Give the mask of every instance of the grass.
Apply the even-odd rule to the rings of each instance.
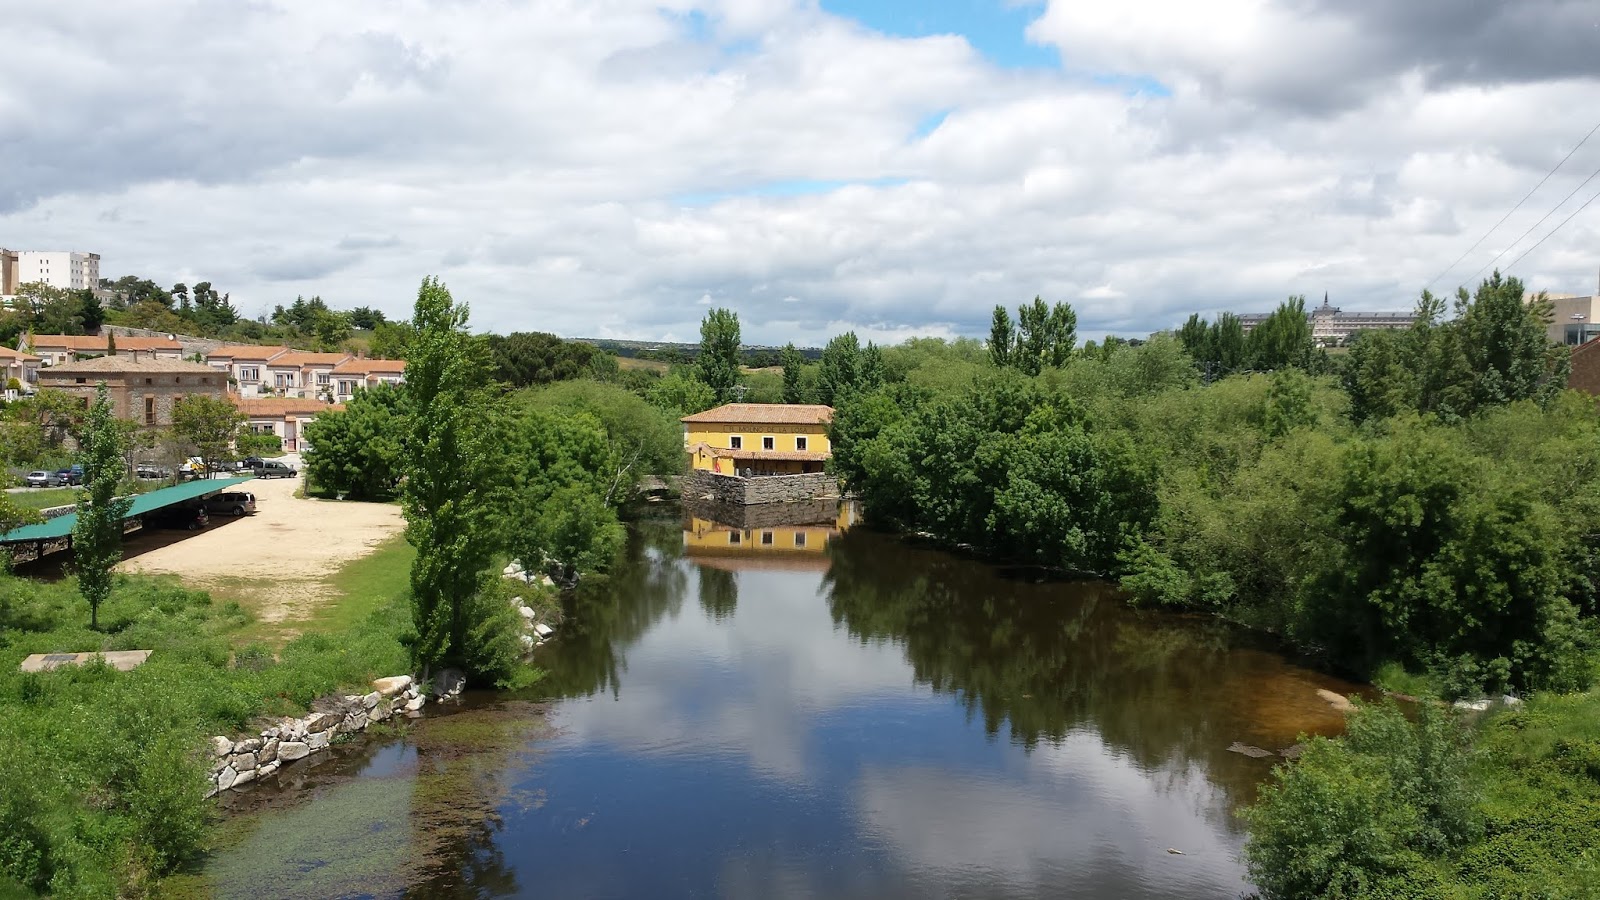
[[[624,371],[639,370],[651,371],[664,374],[670,370],[670,364],[660,360],[648,360],[629,357],[619,357],[617,361],[620,370]]]
[[[415,557],[415,550],[402,535],[396,535],[382,542],[372,553],[349,563],[329,578],[329,584],[337,598],[321,607],[306,626],[316,630],[334,631],[354,627],[409,592],[409,569]]]
[[[28,490],[11,494],[13,501],[19,506],[30,509],[40,510],[77,503],[78,488],[70,487]]]

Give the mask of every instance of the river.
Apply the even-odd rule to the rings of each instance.
[[[1235,741],[1277,752],[1303,732],[1334,733],[1342,722],[1316,689],[1352,692],[1356,687],[1294,665],[1249,635],[1202,618],[1131,609],[1105,584],[1057,581],[1031,570],[1006,570],[850,525],[851,513],[831,506],[796,517],[720,511],[638,525],[618,569],[569,598],[559,639],[538,652],[548,676],[526,696],[480,695],[281,774],[279,781],[230,796],[223,843],[199,877],[215,896],[894,898],[929,897],[1218,898],[1248,893],[1236,814],[1276,761],[1228,751]],[[745,516],[735,528],[714,521]]]

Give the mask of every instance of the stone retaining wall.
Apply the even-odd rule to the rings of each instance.
[[[364,731],[371,724],[400,714],[415,718],[426,701],[408,674],[376,680],[369,694],[323,699],[314,704],[315,710],[302,718],[286,718],[254,737],[234,740],[218,735],[211,739],[212,767],[208,797],[274,774],[282,766],[325,750],[336,736]],[[459,677],[441,673],[441,696],[459,692],[461,688]]]
[[[741,505],[794,502],[839,497],[841,493],[837,479],[827,473],[757,476],[746,477],[720,474],[701,470],[693,470],[687,478],[683,492],[686,498],[707,499],[714,502]]]

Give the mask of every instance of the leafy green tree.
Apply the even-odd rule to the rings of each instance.
[[[114,568],[122,556],[123,521],[131,505],[131,498],[117,498],[117,489],[125,474],[122,435],[117,425],[106,384],[102,381],[98,384],[79,436],[80,461],[84,468],[84,479],[72,541],[79,586],[91,609],[90,629],[98,630],[98,608],[110,596]]]
[[[646,475],[668,476],[681,473],[685,464],[683,436],[677,412],[666,412],[618,385],[584,380],[574,380],[554,384],[521,397],[528,407],[550,410],[569,416],[583,414],[599,421],[611,450],[602,492],[608,503],[618,504],[627,499],[639,478]],[[683,381],[705,392],[705,386],[685,377]]]
[[[1251,831],[1245,854],[1253,880],[1267,900],[1313,897],[1443,896],[1442,885],[1430,884],[1424,860],[1474,840],[1481,832],[1469,779],[1470,756],[1463,727],[1433,703],[1420,703],[1414,726],[1390,701],[1378,706],[1362,706],[1349,716],[1346,735],[1340,739],[1312,738],[1298,761],[1275,768],[1275,779],[1263,787],[1257,804],[1243,813]]]
[[[355,392],[342,411],[323,411],[305,426],[304,437],[310,449],[304,455],[309,483],[320,493],[340,495],[352,500],[380,501],[392,498],[398,489],[405,457],[403,442],[406,426],[405,386],[381,385]]]
[[[650,404],[676,417],[702,412],[717,406],[717,398],[712,388],[703,381],[685,374],[681,371],[673,371],[658,380],[645,391],[645,397]]]
[[[282,453],[282,437],[270,432],[258,432],[246,431],[240,433],[235,442],[235,448],[241,456],[259,456]]]
[[[1531,398],[1546,406],[1566,385],[1571,355],[1565,348],[1552,346],[1545,333],[1551,318],[1551,305],[1542,293],[1531,303],[1524,302],[1525,288],[1518,278],[1503,278],[1498,271],[1482,282],[1469,302],[1464,288],[1457,297],[1458,326],[1467,370],[1473,373],[1472,402],[1477,409]]]
[[[397,322],[383,321],[376,324],[369,348],[373,356],[382,359],[407,359],[409,350],[415,331],[409,322]]]
[[[483,427],[490,410],[484,370],[474,352],[475,340],[467,333],[468,309],[454,303],[446,287],[430,276],[420,286],[412,320],[417,328],[406,371],[407,407],[401,493],[406,520],[406,538],[418,551],[410,573],[414,635],[411,646],[415,660],[426,670],[437,665],[482,665],[475,645],[481,640],[482,607],[476,604],[496,544],[486,538],[490,527],[486,494],[492,490],[489,429]]]
[[[348,316],[351,327],[362,330],[371,331],[376,329],[378,325],[387,322],[386,316],[381,310],[365,306],[361,306],[348,311]]]
[[[516,332],[505,336],[489,335],[486,339],[495,379],[517,388],[585,377],[593,373],[596,359],[606,355],[591,344],[563,340],[552,334],[536,332]]]
[[[1250,331],[1247,340],[1247,351],[1251,366],[1256,369],[1273,370],[1292,366],[1304,369],[1311,368],[1314,349],[1310,321],[1306,314],[1303,295],[1290,298]]]
[[[836,406],[858,386],[861,351],[858,336],[852,331],[832,338],[824,348],[819,365],[817,383],[817,401],[823,405]]]
[[[783,370],[783,403],[800,404],[806,402],[806,395],[803,376],[806,363],[804,357],[791,341],[782,349],[781,362]]]
[[[1008,312],[1004,305],[997,304],[993,312],[988,347],[991,363],[999,369],[1011,364],[1013,348],[1016,340],[1015,328]]]
[[[246,418],[232,403],[225,399],[198,394],[185,396],[178,400],[173,409],[173,432],[181,442],[193,448],[210,473],[213,463],[227,457]]]
[[[736,313],[723,307],[709,311],[702,322],[700,352],[695,362],[695,369],[698,379],[712,389],[716,404],[726,404],[736,399],[740,378],[740,323]]]
[[[1076,313],[1068,303],[1058,303],[1052,308],[1039,297],[1035,297],[1033,303],[1019,306],[1016,333],[1008,358],[1009,365],[1030,376],[1038,374],[1046,368],[1063,366],[1071,358],[1076,342]]]

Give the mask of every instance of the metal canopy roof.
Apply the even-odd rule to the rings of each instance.
[[[253,479],[244,477],[219,480],[198,480],[137,495],[126,518],[134,518],[161,508],[193,499],[232,487]],[[71,534],[76,522],[76,512],[35,524],[24,526],[0,536],[0,544],[62,539]]]

